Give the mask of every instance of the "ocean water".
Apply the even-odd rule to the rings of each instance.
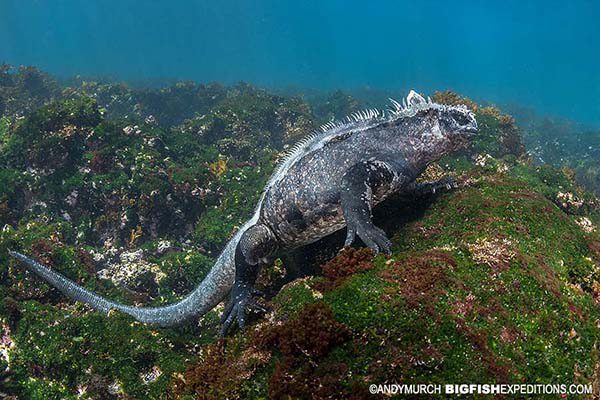
[[[274,88],[291,86],[315,89],[343,88],[349,90],[366,87],[390,91],[403,91],[413,88],[428,94],[436,90],[451,89],[474,98],[499,103],[516,103],[532,107],[540,113],[565,117],[585,124],[600,125],[600,3],[595,1],[368,1],[319,1],[229,0],[217,1],[182,0],[177,2],[117,0],[88,1],[0,0],[0,60],[15,65],[33,65],[59,76],[105,76],[132,81],[154,81],[162,79],[190,79],[203,82],[218,81],[229,83],[241,80]]]
[[[598,397],[600,317],[600,136],[599,1],[332,1],[0,0],[0,398],[29,400],[209,398],[362,398],[382,384],[433,383],[464,391],[451,383],[513,382],[516,394],[529,382],[537,389],[585,383]],[[469,146],[432,164],[418,179],[433,183],[411,196],[411,181],[374,208],[372,221],[341,212],[359,233],[352,246],[386,245],[380,227],[393,244],[391,257],[372,260],[368,251],[343,248],[348,227],[307,246],[296,247],[346,223],[332,213],[335,198],[345,212],[350,180],[362,177],[354,170],[363,154],[399,166],[442,156],[451,146],[439,136],[449,130],[413,119],[386,133],[387,123],[337,136],[289,168],[276,169],[284,184],[265,191],[265,183],[294,144],[328,121],[405,96],[411,88],[427,95],[447,89],[467,97],[480,127]],[[268,315],[247,315],[248,329],[220,341],[221,318],[239,314],[240,308],[212,307],[219,300],[239,302],[238,290],[230,291],[234,275],[250,275],[234,252],[281,258],[261,268],[257,286],[267,295],[252,298],[271,310]],[[191,317],[175,330],[133,322],[126,312],[145,322],[171,325]],[[381,159],[369,142],[385,139],[387,148]],[[65,281],[63,276],[108,299],[104,302]],[[435,102],[455,104],[453,93],[440,93]],[[320,276],[282,284],[294,273]],[[129,305],[166,308],[135,312]],[[220,85],[174,84],[178,79]],[[81,300],[109,314],[91,312]],[[352,156],[345,150],[348,139],[355,144]],[[362,184],[356,200],[365,200]]]
[[[176,2],[117,0],[86,1],[1,0],[0,5],[0,59],[13,64],[32,64],[58,75],[101,75],[130,80],[150,80],[161,78],[232,82],[242,80],[271,87],[294,86],[320,89],[369,87],[387,90],[405,90],[413,87],[424,92],[450,88],[473,97],[501,103],[514,102],[532,107],[543,113],[563,116],[584,123],[600,124],[600,23],[600,3],[593,1],[368,1],[276,1],[270,0],[180,1]]]

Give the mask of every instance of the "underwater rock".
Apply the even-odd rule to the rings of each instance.
[[[517,253],[513,249],[515,245],[511,240],[504,238],[499,238],[479,238],[473,243],[466,244],[469,250],[473,259],[475,262],[487,265],[493,269],[498,270],[504,270],[510,267],[510,263],[515,257]]]
[[[592,349],[600,329],[597,325],[600,311],[596,304],[597,291],[586,283],[592,281],[598,288],[598,254],[586,248],[590,234],[579,227],[580,219],[568,216],[542,193],[548,189],[532,167],[511,164],[511,175],[488,170],[464,171],[479,177],[460,189],[443,195],[421,214],[410,215],[395,237],[395,250],[390,260],[378,256],[372,260],[373,267],[361,268],[331,291],[315,297],[323,278],[308,278],[286,286],[273,300],[275,313],[256,327],[251,336],[279,329],[305,313],[316,312],[308,305],[325,304],[332,308],[335,322],[344,324],[351,336],[317,361],[286,361],[286,351],[269,347],[272,361],[265,366],[259,364],[250,377],[229,377],[229,392],[221,392],[218,386],[204,385],[204,392],[251,398],[264,396],[301,397],[306,395],[304,382],[320,382],[320,388],[330,396],[341,397],[366,391],[365,375],[368,383],[399,380],[428,381],[458,376],[475,381],[505,382],[562,379],[566,382],[588,383],[597,381],[598,354]],[[227,363],[234,364],[256,343],[239,335],[227,341],[237,351],[227,357]],[[294,335],[316,336],[315,329],[297,326]],[[311,357],[290,339],[287,346]],[[206,358],[193,368],[209,368]],[[540,359],[539,343],[545,343],[544,357]]]
[[[576,220],[576,223],[587,233],[592,233],[596,231],[596,226],[592,223],[590,219],[586,217],[581,217]]]
[[[15,70],[10,65],[4,64],[0,64],[0,115],[10,116],[12,118],[22,117],[51,101],[60,97],[60,88],[56,81],[47,74],[34,67],[26,66],[22,66]]]
[[[5,368],[7,369],[9,368],[11,353],[15,347],[15,343],[11,337],[11,331],[8,325],[2,321],[0,324],[0,362],[4,361],[3,362]],[[1,371],[0,369],[0,373],[5,373],[7,370]]]
[[[144,259],[144,251],[140,249],[133,251],[121,251],[119,257],[119,262],[110,264],[96,273],[99,278],[109,280],[117,286],[124,286],[137,291],[142,291],[156,295],[158,285],[160,285],[161,280],[165,278],[165,274],[158,265],[149,262]]]
[[[340,119],[357,111],[361,110],[361,106],[358,101],[348,94],[340,90],[338,90],[330,94],[312,99],[310,101],[313,114],[316,120],[319,124],[323,124],[333,120]]]
[[[0,372],[0,393],[25,399],[126,398],[275,398],[368,396],[368,383],[436,381],[598,383],[597,322],[600,318],[600,217],[597,199],[577,186],[568,171],[530,164],[513,119],[494,108],[482,107],[450,92],[437,95],[446,102],[464,102],[477,113],[482,135],[473,148],[458,157],[443,160],[426,171],[427,180],[452,174],[459,188],[428,201],[393,198],[374,213],[394,243],[391,257],[374,256],[366,249],[348,249],[318,262],[323,274],[290,282],[279,290],[281,269],[263,282],[270,286],[272,313],[245,332],[219,341],[217,311],[204,316],[200,326],[155,330],[116,312],[106,317],[60,298],[6,256],[9,248],[35,255],[73,280],[117,300],[128,301],[134,296],[122,287],[142,293],[134,300],[149,305],[164,305],[185,296],[210,269],[223,244],[252,211],[280,150],[325,119],[352,111],[360,104],[340,91],[320,104],[274,95],[244,84],[229,88],[213,85],[180,84],[164,90],[135,90],[123,85],[90,83],[66,92],[61,100],[52,102],[53,95],[27,100],[32,105],[24,119],[0,124],[0,222],[0,371],[10,370],[8,382]]]

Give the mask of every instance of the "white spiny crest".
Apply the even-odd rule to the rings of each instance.
[[[403,109],[403,106],[395,100],[391,98],[389,98],[389,99],[393,106],[396,111],[399,111]]]
[[[415,91],[411,90],[406,98],[403,98],[401,103],[391,98],[389,99],[392,104],[392,112],[397,115],[410,113],[410,111],[417,111],[435,103],[432,102],[430,98],[426,99]]]
[[[384,117],[384,112],[380,110],[376,109],[367,109],[363,110],[360,110],[349,115],[344,119],[349,123],[365,121],[370,121],[374,119],[378,119]],[[344,124],[337,124],[336,127],[340,127]]]
[[[421,110],[434,109],[442,111],[453,110],[458,110],[462,112],[472,114],[465,105],[453,106],[447,106],[433,102],[431,98],[426,99],[415,91],[411,90],[406,98],[402,99],[402,103],[390,98],[391,109],[387,114],[385,110],[369,109],[354,112],[341,120],[332,120],[324,124],[316,131],[302,139],[286,151],[282,157],[278,167],[267,185],[266,189],[285,176],[288,169],[299,159],[310,152],[318,149],[340,134],[351,131],[362,131],[379,123],[406,117],[411,117]]]
[[[332,119],[332,120],[325,124],[321,125],[319,129],[320,129],[321,132],[326,132],[344,126],[346,123],[343,121],[337,121]]]
[[[415,91],[411,90],[406,98],[402,98],[402,104],[394,99],[390,98],[391,106],[391,116],[397,118],[414,116],[419,111],[427,109],[434,109],[442,111],[457,110],[466,113],[472,114],[472,112],[464,105],[449,106],[436,103],[429,97],[426,99]]]
[[[408,95],[406,99],[406,101],[410,107],[411,106],[421,104],[425,104],[427,103],[425,99],[419,94],[413,90],[411,90]]]
[[[341,120],[332,120],[320,126],[318,130],[308,135],[296,143],[285,151],[280,158],[279,165],[267,185],[267,188],[275,182],[283,177],[288,168],[298,159],[309,152],[315,147],[319,147],[338,135],[345,128],[351,129],[355,128],[360,129],[364,129],[368,124],[381,122],[388,117],[384,110],[371,109],[367,109],[352,113]]]

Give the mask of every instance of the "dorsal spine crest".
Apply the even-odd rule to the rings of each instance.
[[[465,112],[470,112],[465,105],[451,106],[447,106],[433,102],[430,97],[426,99],[415,91],[411,90],[406,98],[402,98],[402,103],[390,98],[391,105],[389,112],[377,109],[367,109],[355,112],[339,120],[332,120],[327,123],[322,125],[320,128],[299,141],[289,149],[285,151],[273,176],[273,180],[267,184],[266,191],[271,184],[282,178],[286,171],[294,162],[320,143],[325,143],[329,140],[334,138],[343,131],[360,130],[364,130],[372,125],[408,117],[414,116],[417,112],[428,109],[435,109],[445,111],[451,109],[455,109]]]

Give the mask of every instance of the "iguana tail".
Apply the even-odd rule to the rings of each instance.
[[[208,274],[195,290],[177,303],[161,307],[134,307],[111,301],[84,288],[57,272],[24,255],[14,251],[9,251],[10,255],[18,259],[30,270],[54,286],[69,298],[85,303],[97,310],[107,313],[111,310],[117,310],[133,316],[136,320],[154,326],[167,327],[179,325],[191,319],[200,317],[216,306],[228,293],[233,285],[235,274],[234,256],[236,247],[245,227],[243,227],[229,242]]]

